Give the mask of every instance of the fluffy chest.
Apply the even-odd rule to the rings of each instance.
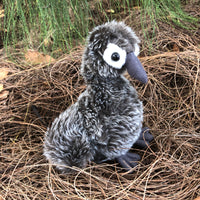
[[[121,80],[121,82],[117,82],[113,84],[109,83],[93,85],[89,85],[84,93],[80,96],[78,101],[79,103],[79,110],[82,114],[86,124],[90,125],[94,127],[100,122],[102,118],[106,116],[123,115],[128,115],[131,110],[136,110],[137,106],[141,104],[138,98],[136,90],[128,83],[130,82],[124,82],[124,84]]]
[[[136,106],[138,101],[139,101],[136,90],[128,83],[122,83],[124,82],[118,83],[118,82],[114,84],[107,84],[102,86],[102,85],[89,88],[88,93],[90,94],[92,103],[93,106],[96,107],[100,115],[117,115],[123,113],[124,109],[125,111],[127,107],[132,107],[132,108]]]
[[[126,138],[127,142],[129,141],[128,139],[133,137],[134,132],[134,128],[139,127],[142,121],[142,103],[138,98],[136,90],[128,83],[123,84],[119,84],[111,85],[107,84],[102,86],[103,85],[97,85],[93,86],[89,85],[84,93],[79,97],[78,102],[78,111],[82,117],[83,125],[86,131],[90,141],[95,141],[102,145],[106,145],[112,136],[113,135],[117,135],[117,131],[120,131],[120,138],[122,137],[121,134]]]

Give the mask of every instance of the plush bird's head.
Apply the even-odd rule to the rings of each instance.
[[[102,25],[95,27],[89,35],[85,51],[83,57],[81,69],[81,72],[86,81],[91,81],[98,77],[106,79],[112,78],[116,78],[127,70],[131,77],[135,78],[143,83],[146,83],[148,79],[145,71],[137,57],[139,53],[139,45],[138,45],[140,41],[131,28],[127,26],[122,22],[113,21]]]

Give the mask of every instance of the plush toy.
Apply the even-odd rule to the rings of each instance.
[[[55,119],[50,128],[47,130],[44,141],[44,154],[48,160],[63,172],[71,172],[71,167],[75,166],[79,168],[83,168],[91,161],[98,163],[115,159],[120,163],[122,167],[128,170],[135,166],[140,157],[139,155],[130,151],[130,148],[135,144],[141,147],[146,147],[153,138],[147,129],[142,129],[143,115],[143,108],[142,103],[139,99],[136,90],[132,87],[130,83],[122,74],[127,70],[130,75],[143,83],[147,82],[147,76],[140,62],[137,57],[139,53],[139,39],[131,29],[122,22],[112,21],[96,27],[89,35],[82,60],[81,71],[87,85],[86,89],[79,97],[76,103],[72,105]]]

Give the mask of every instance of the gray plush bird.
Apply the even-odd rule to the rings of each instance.
[[[139,53],[139,39],[131,29],[122,22],[112,21],[94,28],[88,38],[82,61],[81,72],[86,82],[87,86],[86,90],[80,95],[76,103],[72,105],[55,119],[50,128],[47,130],[44,141],[44,154],[48,160],[63,172],[71,172],[71,167],[75,166],[83,169],[89,162],[93,161],[97,163],[115,159],[120,163],[123,168],[129,170],[136,165],[136,161],[140,159],[139,155],[129,151],[134,144],[141,147],[146,147],[153,138],[151,134],[146,129],[142,129],[143,115],[143,108],[142,103],[139,99],[136,90],[132,87],[130,83],[123,75],[126,70],[134,78],[144,83],[147,83],[147,76],[140,62],[137,57]]]

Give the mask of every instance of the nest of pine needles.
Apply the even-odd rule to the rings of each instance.
[[[164,25],[152,42],[153,52],[143,46],[140,59],[147,72],[149,79],[148,84],[144,86],[133,80],[130,80],[137,90],[144,105],[144,126],[148,126],[155,138],[148,149],[142,151],[137,149],[142,156],[133,174],[125,174],[115,162],[99,164],[91,163],[84,169],[77,169],[76,173],[72,175],[59,174],[45,159],[43,155],[43,138],[46,130],[56,116],[77,100],[79,94],[85,90],[85,84],[79,72],[83,47],[78,48],[52,63],[31,65],[23,60],[23,54],[20,50],[14,63],[2,55],[0,61],[0,70],[4,68],[10,69],[8,75],[1,82],[8,93],[6,97],[0,100],[0,199],[99,199],[172,199],[193,199],[200,196],[200,70],[199,62],[200,58],[199,34],[191,35],[170,29]]]

